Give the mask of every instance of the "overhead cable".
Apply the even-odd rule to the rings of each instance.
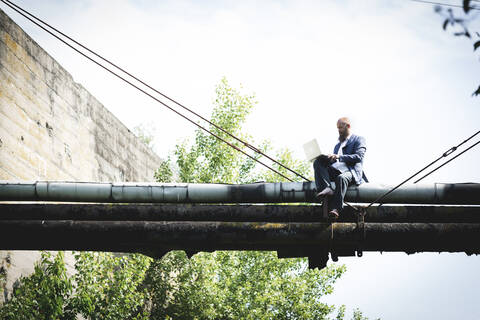
[[[0,0],[8,5],[13,9],[12,6],[19,10],[23,12],[24,14],[29,16],[45,26],[49,28],[92,54],[140,83],[151,90],[172,102],[206,122],[244,145],[246,147],[263,156],[287,170],[291,172],[305,180],[310,181],[309,179],[279,162],[247,142],[237,137],[221,127],[177,101],[154,88],[145,82],[119,66],[95,52],[51,25],[22,8],[8,0]],[[29,20],[33,22],[30,18]]]
[[[477,142],[454,157],[426,174],[414,182],[415,183],[417,183],[434,172],[436,171],[450,162],[454,160],[463,154],[479,144],[480,144],[480,141]]]
[[[417,0],[411,0],[409,1],[415,2],[428,4],[432,4],[441,6],[450,7],[465,8],[461,5],[449,4],[438,2],[431,1]],[[467,7],[471,10],[480,10],[480,8],[473,6],[472,6]]]
[[[164,106],[175,113],[196,126],[201,129],[210,134],[219,140],[225,143],[234,149],[243,154],[274,172],[280,176],[293,183],[293,180],[261,161],[250,155],[236,146],[229,142],[223,139],[214,133],[182,114],[165,103],[139,87],[123,77],[89,56],[79,50],[52,32],[29,17],[13,5],[10,4],[10,1],[6,0],[0,0],[1,1],[15,11],[42,29],[89,60],[123,81]]]
[[[478,130],[477,132],[462,142],[446,151],[439,157],[423,168],[408,178],[379,197],[370,203],[365,209],[370,208],[373,204],[378,203],[382,205],[381,201],[388,195],[413,178],[430,167],[434,164],[442,159],[447,157],[457,150],[461,146],[473,138],[480,133]],[[449,161],[447,163],[453,160],[462,154],[474,147],[479,142],[467,149],[457,156]],[[419,181],[433,172],[439,169],[442,165],[418,180],[415,183]]]

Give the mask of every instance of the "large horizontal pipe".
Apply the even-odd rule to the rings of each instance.
[[[38,203],[34,204],[21,204],[0,204],[0,220],[69,220],[114,221],[216,221],[251,222],[325,222],[322,212],[322,207],[317,205],[217,205],[195,204],[65,204]],[[383,206],[373,206],[369,208],[365,217],[365,222],[451,222],[480,223],[480,206],[421,206],[385,205]],[[359,220],[353,208],[346,207],[338,221],[353,222]]]
[[[93,183],[71,182],[20,182],[0,181],[0,201],[46,201],[69,202],[142,203],[271,203],[294,202],[316,202],[315,193],[315,187],[314,182],[261,183],[237,185],[217,184],[172,184],[150,183]],[[459,204],[480,205],[480,184],[471,183],[459,184],[442,184],[436,183],[427,185],[414,184],[401,187],[385,198],[383,203],[438,204]],[[365,183],[357,187],[353,186],[348,189],[345,200],[350,202],[363,203],[370,203],[389,190],[391,186]]]
[[[394,251],[417,252],[426,251],[480,253],[480,224],[451,223],[447,224],[423,223],[365,223],[363,228],[354,223],[269,223],[251,222],[247,223],[217,222],[145,222],[135,221],[123,222],[101,221],[0,221],[0,250],[72,250],[135,251],[139,252],[154,251],[184,250],[192,252],[222,250],[281,250],[294,247],[303,248],[307,247],[328,250],[343,248],[360,249],[366,251]]]

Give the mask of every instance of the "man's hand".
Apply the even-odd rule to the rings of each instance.
[[[339,156],[336,154],[331,154],[329,155],[328,156],[328,160],[329,158],[330,162],[334,162],[339,159]]]

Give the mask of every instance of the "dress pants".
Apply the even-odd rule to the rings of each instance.
[[[333,198],[332,197],[331,209],[336,209],[340,211],[343,209],[343,200],[347,190],[348,186],[352,183],[353,179],[353,174],[349,171],[341,172],[331,166],[328,159],[323,158],[317,158],[313,164],[315,176],[315,180],[317,192],[321,191],[327,187],[333,188],[331,182],[331,181],[335,181],[335,188]]]

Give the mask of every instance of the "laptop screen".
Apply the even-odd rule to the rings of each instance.
[[[312,161],[312,162],[318,157],[322,154],[316,139],[312,139],[314,140],[309,141],[303,145],[303,147],[307,160]]]

